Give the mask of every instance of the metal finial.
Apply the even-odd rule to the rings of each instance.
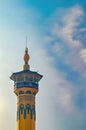
[[[29,54],[28,54],[27,41],[27,35],[26,38],[26,46],[25,50],[24,59],[25,63],[23,67],[24,70],[29,70],[30,68],[29,64],[28,63],[28,62],[30,58]]]
[[[26,36],[26,49],[27,47],[27,34]]]

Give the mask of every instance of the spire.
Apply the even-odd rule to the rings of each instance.
[[[26,36],[26,49],[27,47],[27,34]]]
[[[24,57],[24,61],[25,63],[23,67],[23,70],[29,70],[30,68],[29,64],[28,63],[28,62],[30,58],[29,54],[28,53],[28,48],[26,46]]]

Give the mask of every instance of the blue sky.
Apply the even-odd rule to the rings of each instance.
[[[13,82],[9,78],[12,72],[21,71],[24,63],[23,58],[25,46],[26,45],[25,40],[26,34],[28,37],[28,45],[30,56],[30,62],[31,70],[36,70],[43,75],[43,79],[40,82],[40,90],[36,98],[37,102],[36,101],[37,107],[36,105],[37,113],[37,130],[45,130],[49,129],[50,130],[54,129],[65,130],[86,130],[86,70],[86,36],[86,2],[83,0],[69,0],[71,1],[63,0],[59,0],[55,1],[51,0],[47,1],[43,0],[38,1],[32,0],[14,0],[16,1],[8,0],[0,0],[0,69],[1,67],[0,76],[0,129],[7,129],[7,130],[11,129],[16,130],[16,97],[13,93]]]

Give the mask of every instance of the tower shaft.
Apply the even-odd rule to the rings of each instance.
[[[12,74],[10,78],[14,81],[14,93],[16,94],[17,98],[17,130],[35,130],[36,115],[35,106],[35,97],[39,89],[39,85],[38,83],[41,79],[42,77],[43,76],[38,73],[33,71],[30,71],[30,67],[28,63],[28,62],[30,58],[28,54],[28,48],[26,48],[24,58],[25,63],[23,67],[23,71],[17,72]]]
[[[17,130],[35,130],[35,121],[36,117],[35,106],[35,96],[31,94],[20,94],[17,98]]]

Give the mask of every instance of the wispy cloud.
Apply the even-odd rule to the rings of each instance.
[[[68,114],[66,115],[70,115],[74,114],[74,109],[73,98],[74,94],[73,96],[74,87],[73,89],[72,85],[69,84],[66,80],[61,77],[59,76],[61,75],[58,75],[58,79],[55,85],[56,85],[55,92],[55,96],[56,102],[60,111],[63,111],[61,112]]]
[[[45,41],[49,43],[52,43],[52,53],[57,57],[61,59],[61,61],[65,63],[65,65],[70,66],[73,71],[76,71],[81,74],[85,77],[85,72],[86,66],[84,62],[82,62],[86,60],[85,59],[83,60],[84,57],[82,56],[81,55],[82,50],[84,49],[84,45],[83,45],[81,37],[77,38],[79,34],[80,35],[82,36],[82,33],[78,34],[78,32],[81,32],[85,30],[86,28],[81,28],[81,24],[83,20],[84,13],[83,9],[79,6],[75,6],[70,8],[62,10],[58,16],[58,12],[57,10],[55,14],[52,18],[54,19],[52,23],[50,24],[53,26],[51,26],[49,35],[45,37]],[[58,17],[59,15],[59,19]]]
[[[76,34],[77,32],[77,28],[80,24],[81,20],[82,20],[83,12],[82,8],[79,6],[74,6],[76,7],[72,7],[68,9],[63,12],[63,16],[60,18],[59,19],[59,24],[57,19],[57,22],[56,20],[52,29],[52,32],[54,36],[59,36],[57,37],[61,38],[61,40],[65,41],[68,46],[70,45],[72,47],[80,46],[81,45],[80,41],[73,38]]]
[[[55,65],[57,70],[57,74],[59,70],[59,72],[63,77],[58,76],[57,79],[58,79],[54,85],[55,89],[55,99],[57,104],[57,108],[61,108],[59,110],[67,114],[65,118],[68,114],[71,119],[75,118],[75,116],[78,118],[80,118],[81,124],[79,125],[85,124],[86,119],[84,115],[84,114],[86,111],[86,105],[85,101],[86,97],[84,93],[86,90],[85,85],[86,87],[86,56],[85,41],[82,40],[82,33],[84,33],[83,38],[84,39],[85,39],[86,29],[84,26],[82,29],[82,23],[84,22],[84,18],[85,14],[83,9],[81,6],[77,5],[66,9],[62,9],[56,10],[56,11],[51,17],[51,22],[49,27],[49,31],[45,38],[46,45],[50,54],[52,53],[55,59],[54,62]],[[49,44],[50,45],[52,46],[49,47]],[[76,129],[78,128],[76,125]],[[69,115],[72,114],[72,116]]]

